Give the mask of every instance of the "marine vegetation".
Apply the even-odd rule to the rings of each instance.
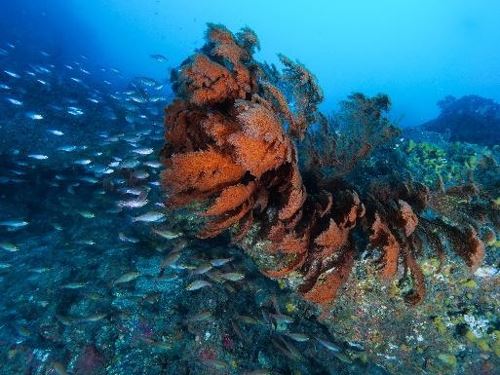
[[[198,233],[201,238],[216,237],[225,231],[255,262],[261,271],[271,278],[282,279],[306,299],[324,307],[330,306],[350,274],[355,262],[368,260],[378,266],[381,281],[407,280],[411,286],[404,299],[410,304],[417,304],[424,298],[426,289],[424,275],[417,258],[433,252],[443,261],[446,253],[458,255],[472,271],[479,266],[485,254],[485,246],[481,237],[497,230],[499,224],[498,207],[488,192],[481,191],[472,179],[453,186],[442,184],[429,186],[413,177],[419,175],[405,163],[405,156],[398,146],[400,131],[389,119],[390,99],[382,93],[371,98],[357,92],[342,102],[339,111],[329,118],[317,110],[323,96],[315,76],[302,65],[284,56],[279,56],[284,68],[281,73],[274,65],[262,64],[253,59],[253,52],[260,47],[256,34],[247,27],[234,35],[223,26],[209,24],[205,45],[171,74],[176,99],[166,108],[162,183],[168,195],[167,202],[170,208],[186,207],[196,214],[203,226]]]

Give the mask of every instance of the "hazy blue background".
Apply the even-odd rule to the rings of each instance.
[[[56,0],[34,1],[20,0],[8,5],[0,0],[1,39],[16,39],[24,44],[46,49],[65,58],[82,53],[88,55],[90,64],[115,66],[127,76],[146,75],[164,79],[168,77],[167,68],[174,67],[201,45],[206,22],[223,23],[234,31],[248,24],[260,37],[262,49],[256,57],[272,62],[276,61],[276,53],[280,52],[299,60],[315,73],[325,93],[324,111],[328,111],[341,99],[354,90],[372,94],[385,91],[393,98],[395,119],[403,115],[402,123],[409,125],[421,123],[437,114],[436,101],[446,95],[476,94],[500,100],[500,0],[409,0],[289,1],[254,0],[250,1],[222,0]],[[152,53],[162,53],[170,60],[165,64],[156,63],[148,56]]]

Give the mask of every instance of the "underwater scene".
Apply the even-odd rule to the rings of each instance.
[[[488,1],[290,1],[50,0],[0,1],[0,375],[209,374],[245,375],[422,374],[500,374],[500,164],[500,2]]]

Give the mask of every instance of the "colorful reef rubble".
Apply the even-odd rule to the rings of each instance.
[[[172,77],[173,87],[177,97],[167,109],[165,118],[166,140],[162,155],[165,168],[162,179],[170,207],[188,207],[202,225],[198,235],[204,238],[213,237],[227,231],[255,262],[262,272],[272,278],[282,279],[306,299],[327,308],[335,299],[357,261],[368,261],[378,267],[381,280],[406,279],[410,285],[404,299],[412,305],[421,302],[426,292],[424,276],[417,258],[433,252],[443,261],[445,253],[457,254],[472,271],[479,266],[485,254],[484,238],[497,230],[499,222],[498,207],[489,191],[480,189],[472,178],[453,185],[438,178],[434,187],[417,180],[416,166],[409,166],[397,144],[401,132],[389,119],[390,99],[382,94],[372,97],[356,93],[341,103],[339,112],[329,119],[317,110],[323,96],[316,79],[302,64],[280,55],[284,68],[281,73],[274,65],[262,64],[254,60],[253,53],[260,46],[256,34],[247,28],[234,35],[222,25],[209,25],[204,46],[182,64]]]

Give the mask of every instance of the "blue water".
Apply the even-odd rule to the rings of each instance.
[[[423,168],[412,176],[436,183],[436,169],[443,179],[467,181],[470,166],[484,166],[475,182],[493,195],[497,193],[500,131],[500,50],[498,46],[500,5],[499,1],[349,1],[176,1],[20,0],[0,3],[0,290],[0,374],[304,374],[467,373],[480,367],[492,375],[498,367],[498,318],[493,301],[498,294],[498,240],[493,239],[484,265],[476,275],[459,274],[458,301],[471,279],[479,285],[463,303],[451,302],[438,313],[423,309],[397,333],[435,324],[437,314],[445,313],[452,341],[443,353],[436,351],[441,326],[412,344],[383,348],[377,338],[392,330],[375,315],[373,332],[344,331],[353,316],[338,308],[335,313],[346,325],[325,323],[295,293],[261,274],[255,264],[225,237],[202,241],[195,237],[196,228],[188,215],[167,210],[159,176],[164,168],[158,159],[164,143],[164,109],[175,96],[170,86],[170,73],[203,44],[207,21],[223,24],[234,32],[247,25],[258,34],[261,46],[254,59],[279,65],[278,52],[298,60],[314,73],[325,95],[320,108],[327,116],[339,109],[338,103],[353,92],[389,94],[393,106],[388,116],[404,130],[394,147],[415,151],[413,162]],[[217,283],[217,271],[244,274],[244,282]],[[210,285],[192,291],[192,282],[211,273]],[[476,341],[466,338],[467,329],[480,335]],[[470,357],[478,361],[461,370]],[[160,217],[153,219],[140,216],[153,213]],[[490,204],[498,210],[497,196]],[[416,342],[431,342],[427,349]],[[429,294],[442,292],[438,287]]]

